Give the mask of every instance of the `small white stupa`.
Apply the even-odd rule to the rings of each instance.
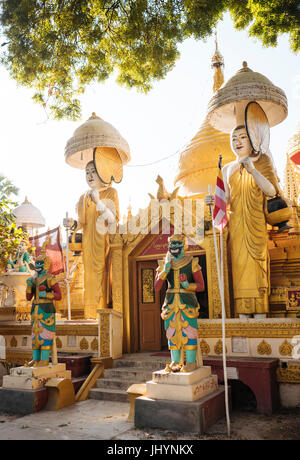
[[[34,206],[29,202],[27,197],[25,197],[25,201],[19,206],[14,209],[13,213],[16,217],[16,224],[17,228],[20,227],[25,231],[31,236],[34,236],[34,230],[45,226],[45,220],[41,213],[39,209]]]

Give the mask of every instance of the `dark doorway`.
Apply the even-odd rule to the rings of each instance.
[[[256,412],[257,406],[255,395],[249,387],[239,380],[228,380],[228,384],[231,388],[232,409],[241,411],[250,412]]]

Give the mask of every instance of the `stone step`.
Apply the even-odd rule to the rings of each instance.
[[[119,368],[105,369],[104,377],[110,379],[110,378],[115,379],[124,380],[131,380],[137,383],[141,383],[152,379],[152,375],[153,369],[149,369],[132,367],[123,367]]]
[[[127,391],[128,388],[132,385],[136,383],[138,383],[132,380],[122,379],[124,380],[116,379],[101,378],[99,379],[98,379],[96,384],[97,388],[108,389],[114,389]],[[145,383],[143,382],[137,382],[140,383]]]
[[[97,380],[96,387],[90,390],[89,397],[92,399],[108,400],[113,401],[128,402],[129,400],[127,393],[127,389],[133,384],[138,383],[144,383],[152,379],[152,372],[159,370],[164,369],[166,362],[170,360],[168,357],[157,357],[157,358],[149,356],[145,357],[137,357],[129,356],[127,357],[123,357],[114,361],[113,368],[109,368],[105,369],[103,378]]]
[[[168,358],[167,358],[163,360],[150,360],[135,360],[127,358],[123,359],[119,359],[114,361],[114,368],[128,367],[145,368],[155,370],[159,370],[165,368],[165,365],[168,360]]]
[[[89,394],[89,398],[92,399],[103,400],[114,401],[125,402],[129,402],[129,398],[127,392],[124,390],[112,389],[98,388],[94,388],[90,390]]]

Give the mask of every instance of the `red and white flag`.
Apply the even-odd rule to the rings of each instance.
[[[50,258],[51,262],[49,273],[56,275],[64,271],[64,262],[62,249],[60,241],[60,231],[59,227],[39,235],[34,236],[29,238],[32,247],[35,247],[35,257],[37,257],[41,254],[42,250],[43,243],[47,240],[49,240],[49,243],[46,247],[46,255]]]
[[[227,219],[226,204],[225,190],[223,178],[221,166],[222,160],[222,156],[220,155],[219,161],[217,181],[216,185],[215,194],[215,202],[213,212],[213,224],[221,233],[226,225],[227,225],[228,221]]]

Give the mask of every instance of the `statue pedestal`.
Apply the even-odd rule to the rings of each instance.
[[[3,388],[15,389],[30,390],[35,390],[44,388],[47,381],[53,378],[60,378],[71,379],[71,371],[67,371],[65,363],[61,363],[56,365],[50,365],[43,367],[27,367],[23,366],[11,369],[9,375],[3,377]]]
[[[3,385],[0,389],[0,412],[5,412],[11,414],[19,414],[26,415],[44,409],[49,399],[49,389],[45,388],[48,381],[50,385],[54,380],[65,379],[70,380],[70,385],[74,395],[74,390],[71,379],[71,371],[67,370],[65,364],[50,365],[43,367],[27,367],[23,366],[10,369],[10,375],[3,376]]]
[[[136,427],[141,428],[159,428],[183,432],[202,433],[218,420],[225,416],[225,392],[223,387],[218,388],[218,380],[217,375],[211,375],[211,366],[202,366],[194,371],[185,373],[168,373],[163,370],[159,371],[153,373],[152,380],[146,383],[146,396],[136,397],[135,404],[135,415],[134,422]]]
[[[220,386],[219,389],[210,394],[195,401],[175,401],[163,399],[156,400],[145,396],[138,397],[135,401],[135,412],[134,425],[138,428],[156,428],[182,432],[202,434],[212,425],[225,416],[225,391],[223,386]]]
[[[0,412],[11,414],[26,415],[37,412],[45,408],[48,398],[48,393],[46,388],[35,390],[25,390],[6,388],[0,387]]]
[[[203,366],[192,372],[182,373],[168,373],[163,370],[159,371],[153,373],[152,381],[146,382],[146,393],[149,398],[179,401],[195,401],[209,394],[218,389],[218,379],[217,375],[211,375],[211,366]]]

